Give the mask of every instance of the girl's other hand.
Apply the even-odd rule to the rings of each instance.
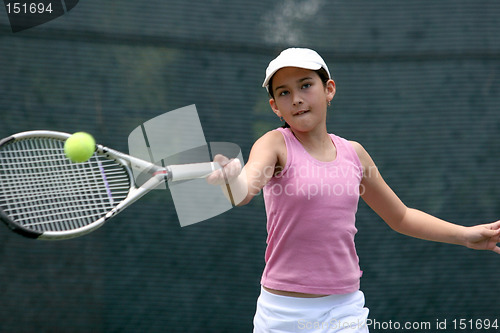
[[[482,250],[490,250],[496,253],[500,254],[500,247],[496,244],[500,244],[500,221],[498,221],[493,223],[468,227],[465,233],[465,245],[471,249]]]

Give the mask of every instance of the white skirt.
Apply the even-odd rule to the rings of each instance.
[[[329,333],[338,332],[361,333],[369,332],[367,325],[367,319],[369,311],[364,305],[365,302],[364,295],[360,290],[352,293],[339,295],[331,295],[323,297],[313,298],[302,298],[277,295],[268,292],[263,288],[261,288],[261,293],[257,301],[257,307],[254,319],[254,333],[295,333],[300,332]]]

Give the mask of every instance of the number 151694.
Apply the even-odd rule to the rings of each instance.
[[[52,3],[44,4],[45,3],[27,2],[22,3],[20,2],[15,2],[11,3],[6,3],[6,7],[8,14],[33,14],[52,13],[53,9],[52,8]]]
[[[454,330],[486,330],[493,329],[498,330],[499,326],[498,319],[491,320],[489,319],[454,319],[452,321]]]

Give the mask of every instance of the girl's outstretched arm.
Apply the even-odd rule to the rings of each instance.
[[[500,247],[496,245],[500,242],[500,221],[469,227],[462,226],[445,221],[421,211],[407,207],[384,181],[372,159],[363,147],[358,143],[352,142],[363,167],[363,178],[361,184],[361,191],[363,200],[393,229],[398,232],[406,235],[427,240],[460,245],[479,250],[492,250],[500,255]]]
[[[254,196],[258,194],[267,182],[269,181],[276,171],[277,166],[286,160],[286,147],[284,141],[283,135],[277,131],[270,131],[257,140],[252,147],[247,163],[242,170],[238,160],[230,160],[226,157],[221,155],[214,156],[214,162],[218,163],[222,166],[222,170],[218,170],[212,173],[207,179],[208,182],[215,185],[220,185],[225,194],[235,205],[239,206],[247,204]]]

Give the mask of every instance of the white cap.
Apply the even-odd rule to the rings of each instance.
[[[314,50],[303,48],[288,48],[280,53],[280,55],[270,62],[266,70],[266,76],[262,86],[268,89],[269,81],[276,72],[282,68],[287,67],[295,67],[313,70],[319,70],[320,68],[324,68],[331,79],[330,73],[326,64],[320,55]]]

